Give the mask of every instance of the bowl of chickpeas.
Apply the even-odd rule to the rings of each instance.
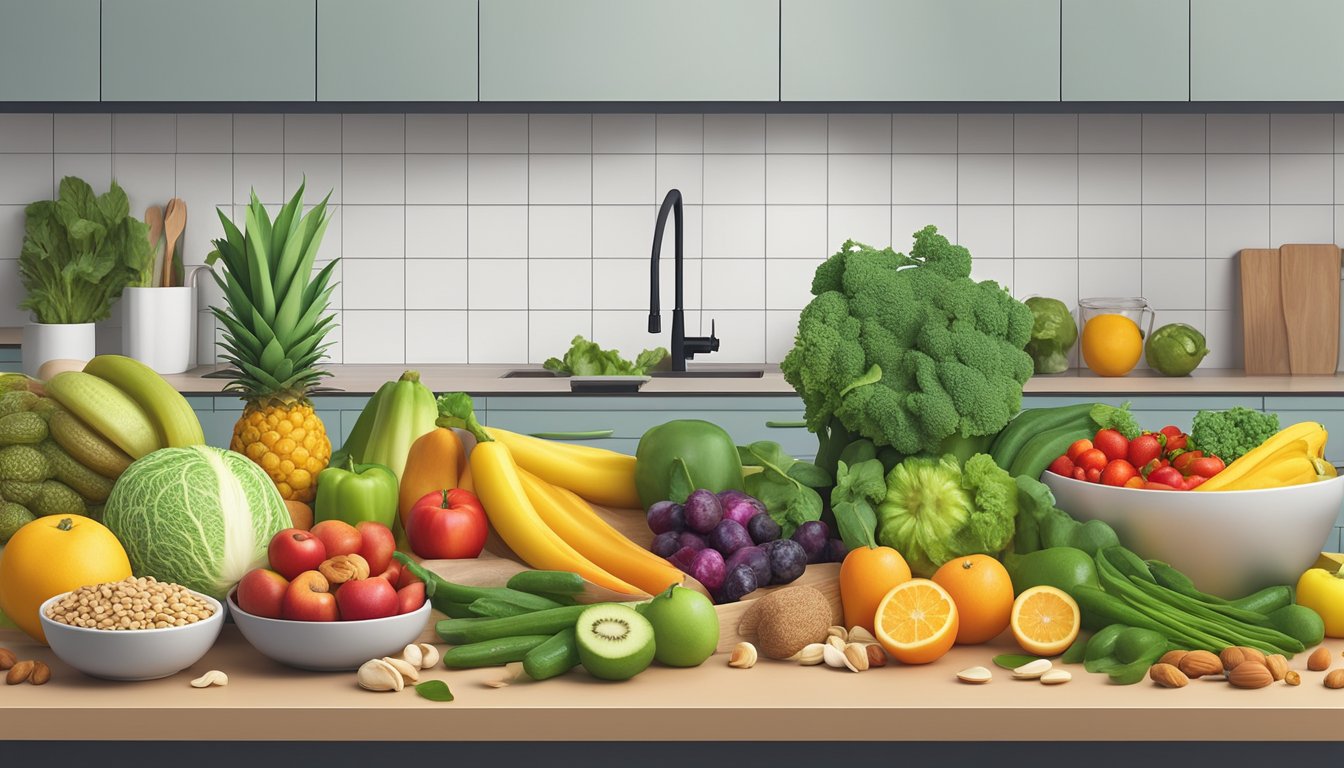
[[[86,586],[50,598],[40,606],[39,617],[50,648],[63,662],[90,676],[117,681],[151,680],[170,676],[197,663],[213,645],[222,629],[225,611],[219,600],[175,584],[157,581],[151,577],[129,578],[120,581]]]

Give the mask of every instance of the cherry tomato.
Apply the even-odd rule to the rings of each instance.
[[[1072,475],[1074,479],[1085,482],[1087,481],[1086,474],[1084,469],[1080,467],[1075,467],[1073,470]]]
[[[1130,464],[1136,467],[1141,467],[1153,460],[1159,458],[1162,452],[1162,447],[1158,438],[1150,433],[1145,433],[1130,441],[1126,457]]]
[[[1066,477],[1072,476],[1075,466],[1067,455],[1061,455],[1052,462],[1047,470]]]
[[[1200,477],[1207,479],[1216,475],[1225,468],[1224,462],[1219,458],[1215,456],[1207,456],[1195,460],[1190,463],[1189,472],[1192,477]]]
[[[1101,483],[1101,478],[1102,470],[1093,468],[1085,470],[1085,476],[1087,481],[1093,483]]]
[[[1187,478],[1182,488],[1184,490],[1192,490],[1206,481],[1206,478],[1197,474],[1193,474]]]
[[[1190,467],[1193,462],[1203,457],[1202,451],[1185,451],[1180,453],[1172,459],[1172,466],[1185,475],[1190,474]]]
[[[1130,488],[1143,488],[1145,484],[1145,480],[1138,474],[1126,481],[1123,487]]]
[[[1157,483],[1166,485],[1175,488],[1180,487],[1184,484],[1184,479],[1180,472],[1173,467],[1159,467],[1148,474],[1147,479],[1150,483]]]
[[[1093,441],[1094,447],[1102,451],[1109,460],[1126,459],[1130,441],[1117,431],[1112,429],[1101,429],[1095,435]]]
[[[1162,428],[1161,433],[1166,437],[1165,448],[1166,452],[1171,452],[1185,449],[1188,442],[1188,436],[1183,433],[1180,429],[1172,425],[1169,425]]]
[[[1103,470],[1108,462],[1106,455],[1100,450],[1095,448],[1091,448],[1078,455],[1074,460],[1075,465],[1081,467],[1085,470],[1092,469]]]
[[[1080,439],[1070,445],[1066,453],[1067,457],[1071,460],[1077,463],[1079,455],[1088,450],[1094,447],[1092,441],[1087,439]]]
[[[1173,425],[1168,425],[1159,429],[1160,433],[1170,438],[1179,437],[1183,432],[1177,427]]]
[[[1144,484],[1143,489],[1149,490],[1173,491],[1178,489],[1174,487],[1163,483],[1149,481]]]
[[[1116,459],[1109,462],[1102,473],[1101,480],[1103,484],[1114,486],[1123,486],[1132,478],[1137,477],[1137,470],[1126,459]]]

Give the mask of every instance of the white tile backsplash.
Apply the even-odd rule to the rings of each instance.
[[[1072,303],[1079,295],[1144,294],[1165,316],[1207,329],[1213,350],[1207,368],[1240,364],[1238,251],[1243,248],[1344,240],[1344,123],[1331,114],[568,114],[0,114],[0,326],[20,323],[16,266],[26,203],[51,197],[62,175],[80,175],[101,193],[114,177],[128,190],[133,212],[180,195],[192,210],[185,245],[189,263],[201,263],[219,232],[215,206],[238,218],[252,188],[273,213],[305,177],[309,207],[331,190],[332,215],[319,258],[342,258],[333,305],[339,316],[332,359],[349,363],[536,362],[559,352],[579,332],[631,354],[668,339],[646,333],[649,251],[657,206],[668,187],[684,192],[687,332],[704,335],[715,320],[724,349],[708,360],[775,363],[791,348],[799,309],[809,301],[812,271],[847,239],[908,250],[912,232],[930,224],[974,253],[974,277],[999,281],[1019,296],[1044,292]],[[665,313],[672,307],[671,221],[661,261]],[[214,320],[203,312],[202,339],[212,338]]]

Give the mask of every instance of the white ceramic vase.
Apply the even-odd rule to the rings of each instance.
[[[122,353],[142,362],[160,374],[182,373],[190,368],[194,355],[195,334],[194,285],[179,287],[127,287],[122,294]]]
[[[53,324],[30,322],[24,325],[21,351],[24,374],[36,378],[42,365],[50,360],[67,359],[87,361],[95,355],[95,323]]]

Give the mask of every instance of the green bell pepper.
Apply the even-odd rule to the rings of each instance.
[[[314,514],[315,523],[327,520],[341,520],[352,525],[365,521],[378,522],[391,528],[397,516],[398,506],[398,481],[392,470],[381,464],[356,464],[352,457],[347,457],[344,467],[329,466],[318,474]]]
[[[636,451],[635,483],[642,504],[646,508],[658,501],[668,499],[682,503],[693,490],[706,489],[716,493],[730,489],[743,490],[742,464],[737,446],[730,435],[720,427],[706,420],[673,420],[647,430],[641,438]]]

